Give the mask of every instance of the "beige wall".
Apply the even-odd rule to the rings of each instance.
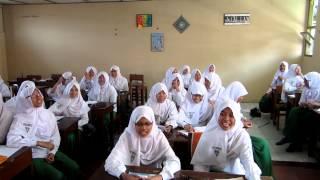
[[[2,7],[0,4],[0,74],[4,80],[7,80],[7,61],[6,52],[5,39],[5,35],[3,25]]]
[[[189,64],[192,68],[197,67],[202,70],[210,63],[215,63],[225,86],[233,80],[240,80],[247,86],[249,93],[246,101],[257,101],[267,88],[280,61],[286,58],[290,63],[301,61],[302,40],[299,34],[303,29],[305,16],[305,1],[297,0],[194,0],[155,0],[143,2],[103,3],[91,4],[45,5],[7,6],[4,9],[9,79],[13,79],[20,75],[32,73],[47,76],[52,73],[62,72],[68,70],[73,71],[79,78],[87,65],[94,65],[100,69],[108,70],[113,63],[119,65],[125,77],[130,73],[144,73],[148,87],[163,78],[166,70],[170,66],[176,66],[180,68],[183,64]],[[251,13],[251,24],[240,26],[223,26],[223,13]],[[150,52],[150,32],[163,32],[165,36],[165,52]],[[135,27],[135,15],[141,13],[153,13],[153,27],[139,30]],[[171,26],[181,14],[192,24],[184,33],[180,34]]]

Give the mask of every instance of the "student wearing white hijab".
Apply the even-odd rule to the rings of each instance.
[[[204,81],[201,71],[198,69],[193,69],[191,75],[190,81],[189,83],[189,87],[191,86],[193,82],[198,82],[203,84],[204,82]]]
[[[168,87],[169,91],[169,99],[171,99],[175,104],[178,110],[179,110],[183,103],[185,99],[187,92],[184,87],[183,85],[183,81],[181,76],[179,73],[175,73],[171,75],[169,83]]]
[[[11,94],[9,88],[4,82],[4,81],[0,75],[0,93],[1,93],[3,97],[11,97]]]
[[[35,85],[33,81],[31,81],[27,80],[27,81],[22,82],[20,86],[16,96],[12,97],[12,98],[5,102],[4,106],[11,112],[14,114],[18,111],[20,110],[18,109],[17,108],[17,102],[23,89],[33,87],[35,88]]]
[[[280,140],[276,145],[282,145],[286,143],[291,142],[290,146],[285,150],[288,152],[302,151],[302,144],[306,134],[300,131],[305,131],[301,126],[305,125],[308,119],[315,113],[314,110],[320,108],[320,74],[317,72],[308,72],[304,77],[304,82],[305,86],[303,89],[300,99],[298,107],[295,107],[290,110],[288,117],[285,122],[285,127],[282,133],[286,136]]]
[[[120,72],[120,68],[118,66],[114,65],[110,68],[110,75],[111,75],[110,79],[110,83],[118,92],[125,91],[129,91],[128,84],[128,82],[126,78],[122,76]]]
[[[296,90],[301,89],[301,91],[304,85],[304,78],[301,69],[300,65],[296,64],[291,64],[289,68],[289,70],[286,76],[285,82],[284,82],[281,95],[281,99],[283,102],[287,102],[287,99],[286,94],[294,94]]]
[[[62,75],[56,83],[52,88],[49,88],[47,92],[48,96],[52,97],[55,101],[60,98],[63,94],[63,92],[68,83],[76,79],[72,76],[72,72],[66,72],[62,74]]]
[[[194,131],[193,127],[198,126],[205,126],[208,122],[212,115],[212,111],[209,107],[208,104],[207,95],[207,91],[205,87],[202,83],[196,82],[194,82],[189,88],[186,98],[183,104],[180,109],[179,116],[178,125],[183,128],[189,132],[193,132]]]
[[[97,74],[97,69],[93,66],[88,66],[86,69],[86,70],[83,77],[82,78],[80,82],[80,89],[82,89],[86,91],[89,91],[94,85],[94,81]]]
[[[103,71],[101,71],[97,76],[97,77],[95,80],[95,84],[93,88],[89,91],[88,96],[88,100],[91,101],[106,102],[115,103],[113,111],[116,112],[117,112],[117,97],[118,95],[116,90],[109,82],[109,77],[107,73]]]
[[[10,111],[5,107],[3,102],[1,92],[0,95],[0,145],[4,144],[5,142],[6,137],[9,130],[11,124],[13,120],[13,113]]]
[[[175,67],[171,67],[169,68],[168,68],[165,74],[165,78],[162,80],[162,84],[163,82],[167,87],[168,88],[170,84],[170,78],[173,73],[178,73],[178,69]]]
[[[188,89],[191,77],[191,73],[190,66],[186,65],[184,65],[181,69],[180,75],[181,74],[183,80],[183,84],[185,89]]]
[[[65,89],[62,97],[48,109],[52,112],[57,116],[75,117],[79,117],[81,118],[78,122],[78,127],[81,131],[83,125],[87,124],[89,120],[88,115],[88,113],[90,109],[87,104],[83,99],[80,92],[80,88],[79,84],[75,81],[73,81],[68,84]]]
[[[178,112],[174,103],[169,99],[168,98],[168,92],[167,88],[164,84],[159,82],[159,83],[154,84],[151,89],[148,101],[147,101],[146,105],[152,108],[153,112],[154,112],[157,125],[164,125],[165,127],[164,131],[167,133],[171,132],[172,129],[177,127]]]
[[[126,165],[131,165],[140,166],[144,165],[162,168],[160,174],[147,178],[150,179],[161,179],[165,180],[174,178],[174,173],[180,170],[180,161],[170,146],[167,139],[155,123],[154,114],[151,108],[147,106],[139,106],[132,112],[128,126],[121,135],[117,143],[108,157],[105,162],[105,170],[110,174],[119,178],[125,179],[138,178],[131,175],[126,172]]]
[[[205,83],[204,83],[208,92],[208,99],[210,104],[214,106],[215,103],[218,98],[222,93],[224,90],[224,86],[223,88],[222,83],[220,77],[215,73],[205,73],[204,77],[205,81]]]
[[[261,170],[259,168],[254,162],[252,148],[250,137],[246,130],[244,130],[241,121],[241,115],[239,107],[234,101],[226,99],[219,103],[213,116],[201,137],[194,154],[191,162],[194,166],[194,170],[199,171],[208,171],[211,169],[226,172],[228,173],[245,175],[246,179],[252,180],[256,180],[260,179]]]
[[[21,112],[15,115],[7,137],[7,146],[9,147],[20,148],[24,146],[32,147],[32,162],[35,172],[39,179],[44,179],[48,178],[57,179],[67,178],[76,179],[79,172],[79,166],[72,160],[58,150],[60,143],[60,136],[55,116],[52,112],[44,108],[43,107],[43,97],[40,91],[33,86],[28,86],[21,91],[17,104],[21,104]]]
[[[268,143],[265,139],[258,137],[254,136],[250,136],[252,143],[253,152],[254,160],[258,165],[262,171],[262,175],[267,176],[272,176],[272,161],[269,144]],[[240,104],[248,93],[248,92],[245,87],[242,83],[238,81],[233,81],[235,82],[230,83],[220,97],[216,106],[219,106],[219,103],[223,102],[225,97],[236,102],[240,109],[240,115],[243,126],[245,129],[252,127],[252,121],[243,116],[241,112],[241,108]]]
[[[215,73],[216,71],[216,66],[213,64],[209,64],[209,65],[204,71],[203,75],[205,75],[207,73]]]

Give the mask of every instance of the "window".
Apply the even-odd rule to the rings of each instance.
[[[313,54],[315,41],[316,25],[318,6],[319,3],[318,0],[309,0],[309,5],[308,16],[307,27],[305,32],[301,32],[302,35],[304,39],[304,52],[306,56],[312,56]]]

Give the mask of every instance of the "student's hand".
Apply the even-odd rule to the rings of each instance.
[[[49,151],[53,150],[55,146],[54,145],[51,141],[45,142],[47,141],[37,141],[37,146],[48,149]]]
[[[165,133],[169,134],[172,130],[174,128],[170,125],[167,126],[166,125],[164,129]]]
[[[149,180],[162,180],[163,179],[161,175],[156,175],[154,176],[150,176],[146,179]]]
[[[53,163],[55,159],[55,155],[53,153],[49,153],[46,159],[47,162],[51,164],[52,163]]]
[[[142,179],[142,178],[136,175],[130,175],[126,173],[122,173],[120,177],[120,179],[125,180],[138,180]]]
[[[192,125],[188,124],[184,126],[184,129],[188,132],[194,132],[194,127],[193,129]]]

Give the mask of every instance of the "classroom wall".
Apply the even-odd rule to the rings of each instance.
[[[5,80],[7,80],[7,61],[6,52],[5,39],[5,35],[3,25],[2,7],[0,4],[0,73],[1,77]]]
[[[100,70],[108,70],[113,63],[119,65],[123,74],[128,77],[128,73],[143,73],[149,89],[153,83],[162,80],[168,67],[173,66],[180,67],[184,64],[189,64],[192,68],[197,67],[203,70],[209,63],[214,63],[225,85],[235,80],[240,80],[245,84],[249,92],[246,101],[257,102],[268,87],[280,61],[285,59],[291,63],[301,63],[302,57],[302,39],[299,33],[304,29],[306,1],[296,0],[203,0],[151,0],[153,1],[131,2],[78,4],[26,5],[4,6],[4,12],[9,80],[29,73],[40,74],[47,78],[49,74],[71,70],[80,78],[87,65],[94,65]],[[251,13],[251,24],[238,26],[223,26],[223,13]],[[152,32],[164,32],[165,52],[150,52],[150,37]],[[149,28],[137,29],[135,25],[135,14],[151,13],[153,17],[153,26]],[[184,33],[180,34],[172,25],[181,14],[192,24]]]

